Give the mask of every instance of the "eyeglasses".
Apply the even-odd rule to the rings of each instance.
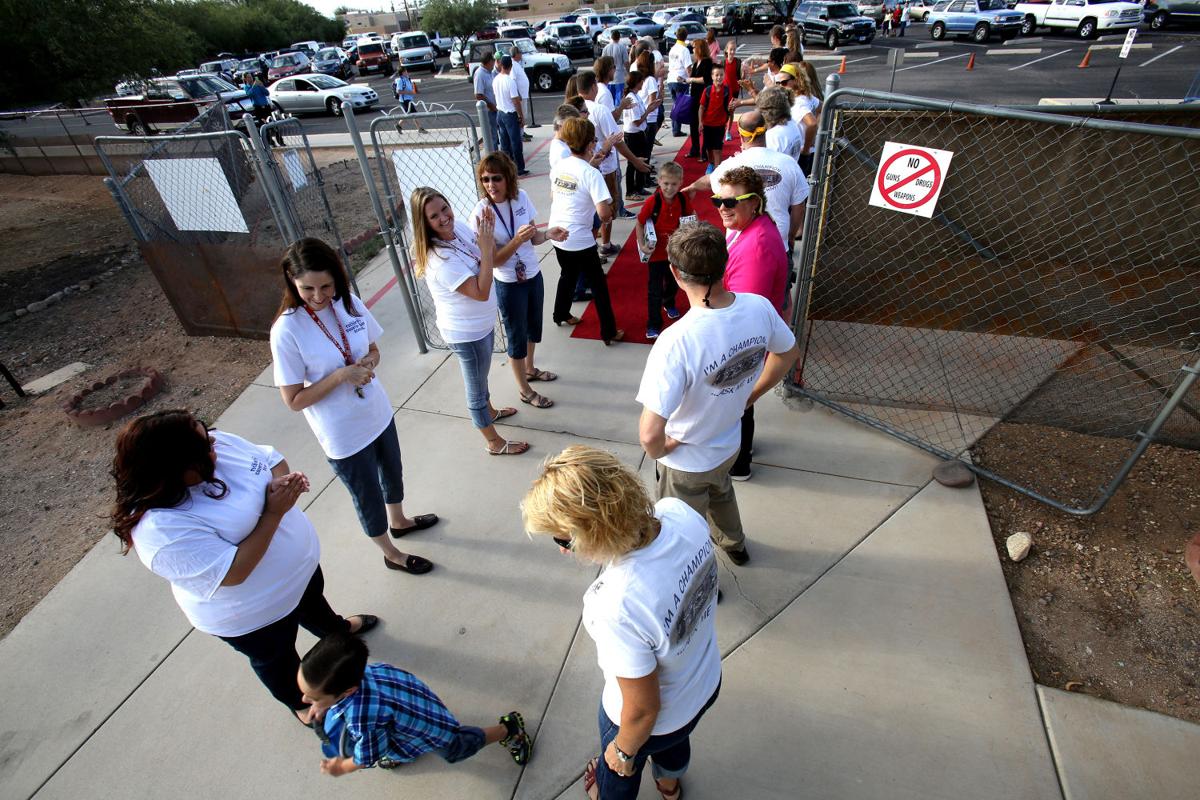
[[[730,198],[725,198],[714,195],[710,198],[714,207],[719,208],[733,209],[741,201],[758,196],[754,193],[747,193]]]
[[[567,549],[571,549],[571,545],[572,543],[570,539],[565,539],[557,537],[552,537],[552,539],[560,548]]]
[[[504,181],[504,176],[498,175],[484,175],[480,177],[480,181],[485,184],[490,183],[498,183]]]

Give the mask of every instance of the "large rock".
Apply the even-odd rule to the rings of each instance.
[[[1008,537],[1006,541],[1006,545],[1009,556],[1014,562],[1022,561],[1030,552],[1033,542],[1029,534],[1024,532],[1017,532]]]

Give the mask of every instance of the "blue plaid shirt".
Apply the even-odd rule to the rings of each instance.
[[[353,759],[359,767],[372,767],[384,756],[398,762],[411,762],[423,754],[449,746],[453,742],[459,723],[439,698],[427,685],[410,673],[386,663],[368,664],[358,691],[332,706],[328,714],[342,717],[350,740],[354,742]]]

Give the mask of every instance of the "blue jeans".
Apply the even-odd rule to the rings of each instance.
[[[667,85],[671,95],[673,103],[682,95],[688,92],[688,84],[681,82],[674,82]],[[674,136],[681,136],[683,131],[680,123],[672,119],[672,131]]]
[[[494,330],[481,339],[470,342],[448,343],[449,348],[457,355],[464,381],[467,406],[476,429],[485,429],[494,423],[489,405],[488,373],[490,369],[494,337]]]
[[[522,172],[526,169],[523,155],[523,142],[517,114],[513,112],[498,112],[498,148],[511,157],[516,164],[518,172]]]
[[[486,742],[486,735],[482,729],[472,726],[460,726],[456,729],[454,741],[445,748],[440,748],[434,751],[448,762],[453,763],[464,760],[478,753],[484,746]]]
[[[523,282],[508,283],[498,280],[494,282],[500,312],[508,341],[507,352],[512,359],[524,359],[528,353],[528,342],[540,343],[542,336],[542,324],[544,297],[544,282],[541,271],[533,277]]]
[[[337,476],[350,492],[361,526],[368,537],[377,537],[387,532],[389,527],[386,512],[386,504],[402,503],[404,498],[403,473],[401,454],[394,418],[378,437],[357,453],[342,459],[327,459]]]
[[[639,795],[640,780],[647,758],[653,758],[653,774],[656,779],[681,778],[687,771],[691,754],[689,737],[701,718],[717,699],[720,689],[719,683],[717,688],[693,719],[682,727],[670,733],[650,736],[635,756],[635,770],[633,775],[628,777],[620,776],[610,770],[603,755],[619,732],[619,726],[611,721],[601,705],[599,711],[599,726],[601,737],[601,752],[596,771],[597,786],[601,800],[631,800]]]

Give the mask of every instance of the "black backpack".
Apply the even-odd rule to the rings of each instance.
[[[661,192],[657,188],[652,198],[654,200],[649,221],[657,223],[658,218],[661,211],[663,199]],[[677,195],[681,204],[681,209],[680,218],[689,216],[689,212],[687,199],[681,190]]]

